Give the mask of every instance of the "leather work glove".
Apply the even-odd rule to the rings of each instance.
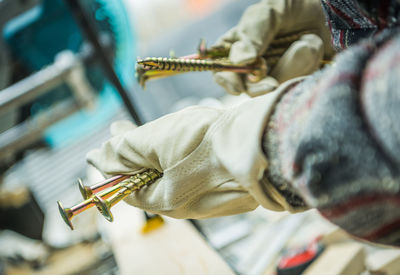
[[[137,128],[130,126],[125,122],[121,133],[104,143],[100,149],[96,149],[88,153],[88,162],[107,175],[126,174],[135,174],[146,168],[154,168],[163,173],[162,178],[130,195],[125,201],[130,204],[150,212],[178,218],[204,218],[241,213],[255,209],[260,204],[269,209],[281,211],[289,208],[282,196],[271,186],[264,188],[260,186],[259,181],[268,165],[261,148],[262,135],[272,106],[289,82],[275,92],[249,100],[235,107],[227,109],[218,109],[202,107],[190,107],[178,112],[167,115]],[[114,124],[112,128],[115,133],[118,125]]]
[[[323,57],[329,59],[333,56],[334,52],[331,46],[329,29],[325,24],[325,20],[320,0],[306,0],[302,1],[292,0],[277,1],[273,0],[264,0],[247,8],[241,18],[238,24],[221,37],[215,46],[230,47],[229,60],[235,64],[250,64],[263,57],[262,61],[267,64],[267,73],[256,82],[246,75],[230,72],[218,72],[214,74],[215,81],[232,94],[246,93],[251,96],[257,96],[272,91],[281,83],[289,79],[310,74],[319,68]]]

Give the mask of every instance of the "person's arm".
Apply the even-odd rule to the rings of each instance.
[[[151,168],[163,173],[162,178],[130,195],[125,202],[150,212],[178,218],[204,218],[235,214],[253,210],[260,204],[266,208],[277,211],[290,210],[290,206],[274,187],[262,190],[259,182],[268,164],[262,151],[261,144],[262,135],[271,110],[279,96],[297,81],[283,83],[279,89],[268,94],[251,99],[233,107],[220,109],[195,106],[167,115],[139,127],[135,127],[131,123],[115,124],[110,128],[116,135],[99,148],[88,153],[88,161],[105,175],[135,174],[140,172],[145,168]]]
[[[395,35],[395,31],[389,29],[377,38],[362,42],[339,55],[335,64],[314,75],[296,86],[283,95],[277,104],[266,128],[263,140],[263,148],[269,163],[264,178],[269,181],[266,186],[273,185],[295,209],[306,205],[317,208],[323,216],[355,236],[367,240],[392,245],[400,245],[400,182],[399,178],[400,168],[400,34]]]

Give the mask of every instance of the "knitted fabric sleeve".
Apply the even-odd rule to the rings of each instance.
[[[322,6],[325,13],[326,21],[331,32],[332,44],[336,51],[341,51],[365,38],[370,37],[384,29],[397,27],[400,23],[400,2],[397,0],[385,0],[381,1],[369,0],[321,0]]]
[[[310,77],[293,88],[283,96],[277,104],[266,128],[263,140],[263,149],[270,164],[265,176],[287,200],[294,207],[316,207],[322,215],[354,236],[374,242],[400,246],[400,157],[400,35],[398,31],[388,30],[373,39],[368,40],[348,49],[337,56],[335,64]]]

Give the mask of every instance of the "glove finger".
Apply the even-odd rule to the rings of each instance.
[[[104,153],[108,151],[106,151],[102,149],[95,149],[88,152],[86,156],[87,162],[101,172],[106,177],[110,177],[108,176],[119,174],[124,174],[120,172],[125,167],[119,167],[121,166],[119,162],[113,161],[112,156],[108,156],[111,154]]]
[[[233,180],[230,180],[221,184],[216,188],[205,193],[193,200],[187,207],[189,208],[190,214],[193,218],[208,218],[238,214],[251,211],[258,207],[259,205],[253,197],[237,182]]]
[[[323,57],[323,43],[322,39],[318,36],[314,34],[308,34],[302,36],[299,40],[293,43],[292,44],[279,60],[270,73],[270,76],[274,77],[280,84],[285,81],[293,78],[310,74],[319,69],[321,61]]]
[[[236,182],[231,180],[221,184],[216,188],[212,188],[209,190],[202,190],[202,192],[190,194],[184,194],[179,191],[179,186],[182,182],[177,183],[169,179],[163,178],[150,185],[144,187],[126,198],[125,202],[131,205],[152,213],[159,214],[175,218],[183,219],[192,218],[207,218],[237,214],[254,210],[259,205],[251,195]]]
[[[243,77],[236,73],[230,72],[218,72],[213,74],[214,78],[215,81],[221,86],[229,93],[234,95],[238,95],[243,92],[245,92],[245,89],[243,81]]]
[[[88,152],[86,156],[87,162],[99,170],[104,174],[108,175],[125,174],[134,174],[140,171],[145,167],[155,167],[149,161],[139,154],[137,154],[127,141],[123,135],[119,135],[114,137],[113,137],[102,145],[100,149],[95,149]]]
[[[258,56],[258,52],[256,48],[254,46],[252,42],[246,39],[242,39],[232,44],[229,54],[229,58],[232,63],[237,64],[246,64],[253,63],[256,59]]]
[[[128,120],[120,120],[113,122],[110,127],[110,131],[112,136],[115,136],[124,134],[126,132],[134,129],[137,128],[137,125],[136,125],[132,122]]]
[[[276,89],[279,85],[279,83],[275,78],[268,76],[257,82],[246,81],[246,88],[247,88],[246,92],[250,97],[254,97],[262,95],[272,91]]]
[[[234,27],[229,30],[217,40],[214,46],[229,46],[230,48],[231,44],[232,44],[238,40],[237,34],[236,27]]]
[[[281,3],[273,4],[261,1],[259,3],[249,6],[243,14],[236,28],[236,42],[232,44],[229,59],[236,64],[248,64],[254,62],[258,56],[261,56],[265,51],[277,33],[281,18],[277,14],[277,10],[281,10]]]
[[[110,177],[110,175],[108,174],[102,169],[103,167],[102,163],[99,161],[101,157],[101,154],[100,149],[96,149],[89,151],[86,155],[86,159],[88,164],[89,164],[95,168],[106,178]]]

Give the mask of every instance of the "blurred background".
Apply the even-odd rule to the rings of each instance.
[[[256,1],[240,0],[137,0],[83,0],[75,1],[53,0],[0,0],[0,110],[0,274],[274,274],[282,255],[310,252],[313,258],[319,253],[321,240],[333,234],[335,240],[349,239],[346,235],[311,211],[298,215],[270,212],[264,209],[241,215],[197,221],[180,221],[166,219],[164,225],[147,234],[139,233],[146,220],[142,212],[122,203],[113,209],[116,221],[110,224],[94,209],[81,214],[72,221],[76,229],[72,232],[60,218],[56,201],[61,200],[68,207],[82,200],[79,193],[76,180],[81,177],[85,185],[93,184],[98,178],[96,172],[88,170],[85,159],[86,153],[110,138],[109,126],[114,120],[132,119],[143,123],[191,105],[221,106],[245,100],[245,96],[229,97],[213,80],[210,72],[190,73],[148,82],[145,90],[137,84],[135,77],[135,62],[138,57],[157,56],[169,56],[172,51],[177,57],[195,53],[202,37],[211,45],[224,33],[236,24],[245,8]]]

